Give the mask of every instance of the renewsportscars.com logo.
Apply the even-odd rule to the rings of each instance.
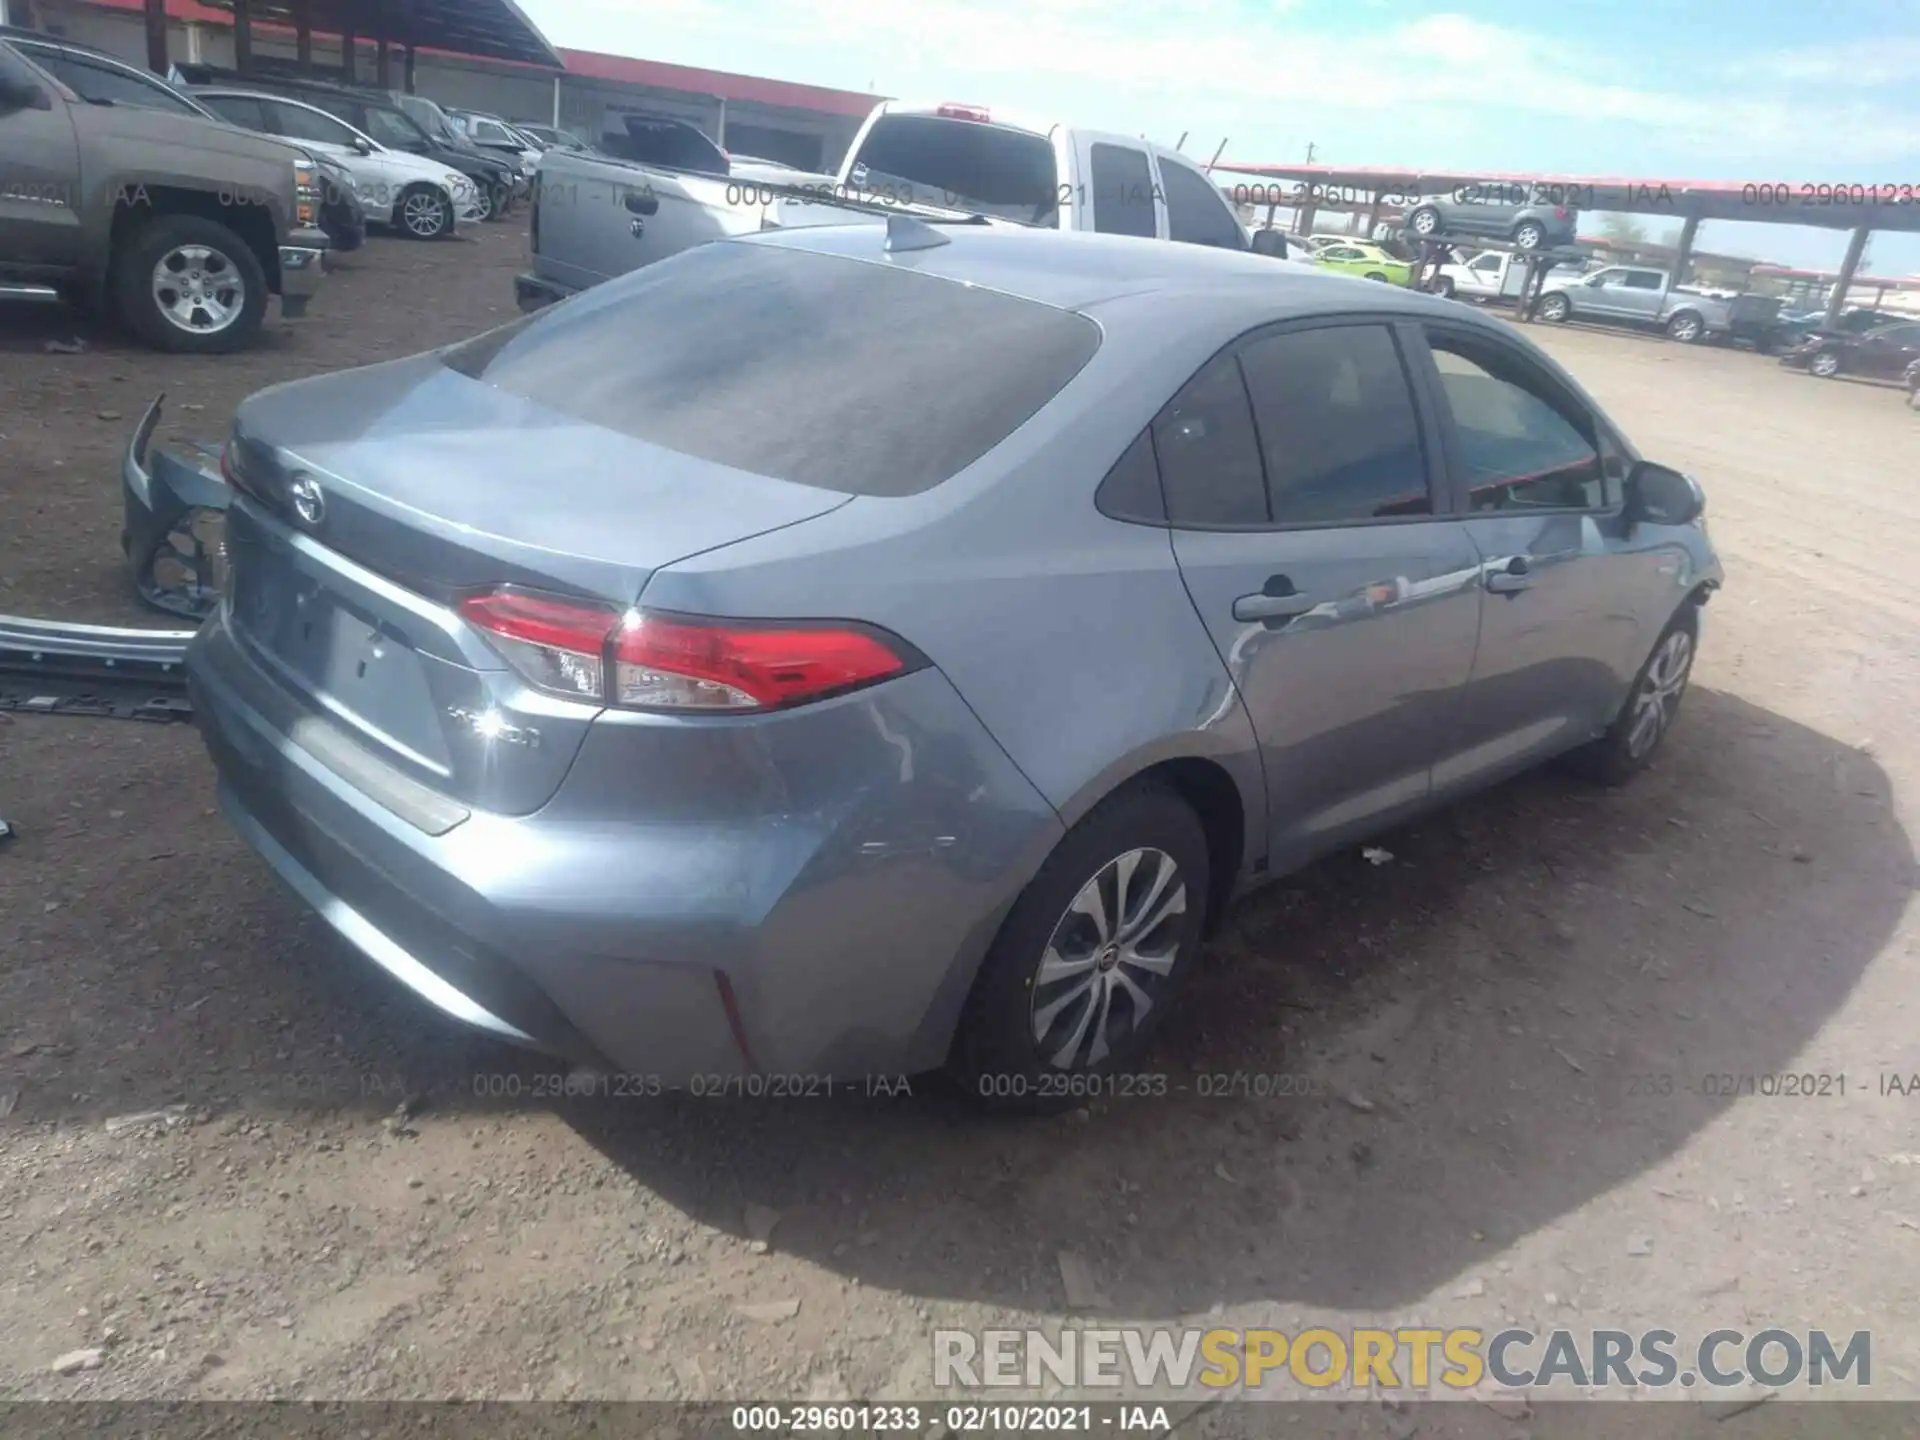
[[[934,1331],[932,1377],[937,1388],[1128,1388],[1138,1391],[1247,1388],[1289,1383],[1313,1389],[1469,1391],[1487,1382],[1514,1389],[1609,1387],[1664,1389],[1848,1385],[1864,1388],[1871,1384],[1871,1332],[1855,1330],[1840,1343],[1824,1331],[1718,1329],[1687,1345],[1671,1330],[1556,1329],[1541,1335],[1519,1328],[1490,1333],[1470,1328],[1306,1329],[1294,1334],[1272,1329],[1113,1328],[1064,1329],[1056,1338],[1038,1330]]]

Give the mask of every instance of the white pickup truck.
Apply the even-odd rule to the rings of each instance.
[[[516,299],[528,311],[699,243],[771,227],[849,222],[865,215],[904,213],[928,218],[984,216],[990,223],[1119,234],[1287,256],[1286,240],[1275,229],[1249,233],[1201,166],[1178,152],[1137,138],[1065,127],[1022,124],[968,104],[914,105],[887,100],[864,121],[835,177],[788,181],[759,172],[716,176],[553,148],[540,157],[531,215],[532,270],[515,277]]]
[[[1466,258],[1456,249],[1453,259],[1437,267],[1428,279],[1426,288],[1442,297],[1498,303],[1513,303],[1519,299],[1525,279],[1525,257],[1494,250],[1481,251]],[[1581,272],[1580,265],[1570,262],[1550,272],[1549,281],[1577,279]]]

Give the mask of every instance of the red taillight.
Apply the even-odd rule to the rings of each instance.
[[[982,107],[965,105],[954,103],[940,104],[936,109],[936,113],[939,117],[986,123],[990,121],[989,111]]]
[[[1564,220],[1569,217],[1569,211],[1565,206],[1556,208],[1555,213],[1556,218]]]
[[[790,707],[854,689],[906,672],[921,662],[911,651],[866,627],[845,624],[745,622],[613,609],[503,589],[463,599],[458,608],[531,685],[568,697],[646,710],[743,712]]]

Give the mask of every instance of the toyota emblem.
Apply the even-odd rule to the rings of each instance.
[[[325,515],[325,497],[321,488],[311,475],[300,471],[291,481],[289,492],[295,512],[301,521],[309,527],[317,526]]]

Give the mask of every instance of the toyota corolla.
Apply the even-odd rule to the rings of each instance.
[[[1686,690],[1704,603],[1721,580],[1693,480],[1644,459],[1571,377],[1507,326],[1431,297],[1198,246],[896,219],[709,243],[448,349],[265,390],[241,406],[228,447],[230,590],[190,653],[191,684],[227,814],[270,864],[346,941],[446,1012],[503,1037],[673,1085],[698,1074],[869,1076],[946,1068],[987,1099],[1038,1095],[1049,1078],[1137,1066],[1234,895],[1424,810],[1554,757],[1618,783],[1656,757]]]

